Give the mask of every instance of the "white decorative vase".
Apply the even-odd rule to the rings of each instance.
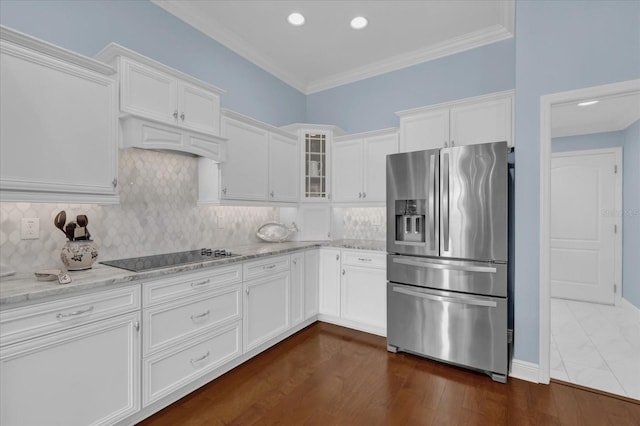
[[[97,259],[98,255],[98,251],[96,246],[92,240],[80,240],[78,241],[67,241],[61,252],[61,260],[69,271],[90,269]]]

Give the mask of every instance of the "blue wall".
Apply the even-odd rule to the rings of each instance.
[[[584,135],[554,138],[552,140],[552,152],[563,152],[585,150],[601,149],[617,147],[623,147],[625,140],[625,133],[621,131],[616,132],[607,132]]]
[[[25,1],[1,0],[0,5],[0,23],[28,34],[87,56],[93,56],[111,42],[115,42],[160,62],[224,89],[228,93],[221,98],[222,106],[276,126],[305,121],[306,96],[157,6],[147,1]]]
[[[516,1],[516,107],[515,111],[516,173],[515,233],[516,237],[515,337],[514,358],[537,364],[539,357],[539,246],[540,112],[540,99],[543,95],[592,86],[640,78],[640,1]]]
[[[307,122],[337,125],[349,133],[353,133],[398,126],[399,121],[394,112],[473,96],[513,89],[515,85],[515,63],[514,40],[510,39],[456,54],[313,94],[307,96]]]
[[[623,165],[624,171],[623,194],[624,201],[623,208],[623,297],[640,309],[640,180],[640,119],[624,131],[624,160]]]

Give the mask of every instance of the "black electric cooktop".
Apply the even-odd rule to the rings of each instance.
[[[227,250],[203,248],[203,249],[173,253],[122,259],[98,262],[99,263],[135,272],[139,272],[168,267],[173,266],[177,266],[219,259],[239,256],[238,254],[234,254]]]

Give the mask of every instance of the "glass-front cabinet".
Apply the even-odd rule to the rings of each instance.
[[[303,199],[316,199],[320,200],[329,198],[327,179],[327,167],[328,163],[327,146],[327,135],[323,133],[308,132],[304,132],[304,174]]]

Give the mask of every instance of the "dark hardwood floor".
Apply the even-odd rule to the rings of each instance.
[[[640,425],[640,404],[556,383],[539,385],[511,378],[506,385],[494,382],[487,376],[407,354],[392,354],[387,352],[384,338],[324,323],[316,323],[145,420],[139,424],[147,426],[172,425],[421,425]]]

